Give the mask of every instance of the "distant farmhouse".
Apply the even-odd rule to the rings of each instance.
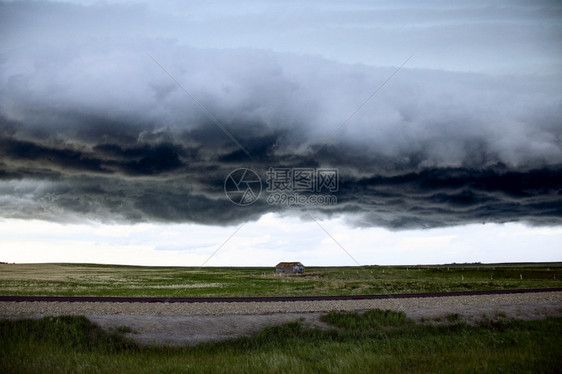
[[[304,273],[305,269],[303,264],[300,262],[280,262],[280,263],[276,265],[276,273],[287,274],[300,274]]]

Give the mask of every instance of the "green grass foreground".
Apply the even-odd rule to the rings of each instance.
[[[484,320],[477,326],[470,326],[451,319],[450,324],[439,326],[415,323],[400,312],[373,310],[363,314],[331,312],[322,318],[334,328],[326,330],[309,328],[298,322],[265,329],[253,337],[203,344],[193,347],[140,347],[117,331],[109,333],[82,317],[48,317],[38,320],[0,320],[0,371],[4,373],[261,373],[402,373],[426,373],[447,372],[454,373],[513,372],[554,373],[562,370],[562,319],[550,319],[538,321],[498,321]]]
[[[342,295],[408,293],[535,288],[551,288],[562,287],[562,263],[557,263],[543,264],[505,264],[485,265],[479,264],[461,265],[405,266],[323,267],[307,267],[305,274],[296,276],[276,276],[273,268],[240,268],[148,267],[81,264],[0,264],[0,295],[91,296],[211,297]]]

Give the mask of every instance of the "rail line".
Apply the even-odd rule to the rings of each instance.
[[[383,299],[421,298],[438,297],[489,295],[516,294],[531,293],[558,292],[562,291],[562,288],[542,288],[538,289],[519,289],[497,290],[465,291],[426,293],[389,294],[359,295],[323,296],[285,296],[263,297],[157,297],[150,297],[86,296],[0,296],[0,302],[93,302],[116,303],[206,303],[229,302],[284,302],[307,301],[325,301],[348,300]]]

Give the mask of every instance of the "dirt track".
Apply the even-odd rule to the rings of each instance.
[[[120,326],[130,326],[136,333],[129,335],[142,344],[153,343],[181,345],[253,334],[265,326],[280,324],[303,318],[304,322],[316,326],[323,327],[318,317],[327,311],[336,310],[360,311],[378,308],[404,311],[408,316],[417,320],[442,318],[452,313],[458,313],[466,322],[475,322],[481,320],[485,314],[487,318],[496,318],[499,312],[505,314],[505,318],[536,319],[552,316],[562,317],[562,291],[538,293],[464,296],[362,300],[270,302],[184,303],[117,303],[83,302],[0,302],[0,317],[6,318],[31,317],[36,318],[48,315],[84,315],[104,328],[111,329]]]

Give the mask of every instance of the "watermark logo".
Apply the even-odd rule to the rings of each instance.
[[[267,204],[291,206],[296,205],[336,205],[337,197],[331,193],[337,192],[339,188],[338,169],[328,168],[271,168],[267,172],[267,190],[269,194],[266,200]],[[224,188],[226,195],[233,203],[243,206],[252,204],[259,198],[262,187],[260,178],[255,171],[245,168],[233,170],[226,178]]]
[[[268,192],[319,192],[323,191],[334,192],[338,191],[339,186],[338,177],[338,169],[318,168],[270,168],[267,174]]]
[[[337,192],[339,187],[338,174],[338,170],[329,168],[272,168],[267,171],[267,181],[268,185],[267,192],[270,193],[267,199],[267,203],[271,205],[283,205],[287,206],[298,205],[334,205],[338,202],[336,196],[329,194],[314,194],[321,192]]]
[[[240,168],[232,171],[227,177],[224,184],[224,190],[227,197],[236,205],[245,206],[252,204],[259,198],[262,188],[261,180],[258,174],[251,169],[245,168]]]

